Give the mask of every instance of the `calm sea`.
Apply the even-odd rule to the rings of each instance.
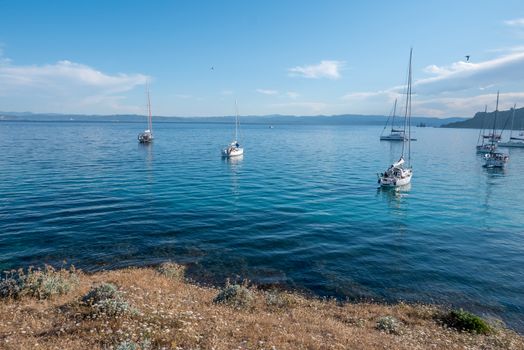
[[[217,283],[226,278],[248,278],[258,284],[279,284],[323,296],[388,301],[402,300],[449,304],[489,316],[499,317],[518,330],[524,332],[524,149],[509,149],[511,159],[505,172],[483,169],[481,159],[475,153],[477,130],[415,128],[417,141],[412,143],[414,173],[411,188],[401,192],[377,190],[376,173],[398,158],[401,144],[379,142],[380,127],[350,126],[242,126],[241,141],[246,149],[243,159],[227,161],[220,158],[220,148],[232,139],[231,125],[156,123],[154,145],[140,146],[135,138],[145,125],[132,123],[26,122],[0,122],[0,268],[4,270],[21,266],[70,263],[89,271],[135,265],[146,265],[172,260],[189,264],[192,277]]]

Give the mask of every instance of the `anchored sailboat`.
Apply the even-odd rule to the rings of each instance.
[[[406,142],[403,142],[401,155],[398,161],[394,163],[384,172],[378,175],[378,183],[383,187],[396,187],[406,185],[410,183],[413,174],[413,170],[411,166],[411,105],[412,83],[412,48],[410,52],[408,75],[406,93],[406,101],[404,119],[403,135],[406,135],[407,130],[407,143],[408,163],[406,164],[404,157]]]
[[[407,141],[408,139],[405,133],[405,130],[395,126],[396,111],[397,103],[397,99],[395,99],[394,107],[393,112],[388,118],[385,125],[383,130],[380,136],[380,141]],[[391,118],[391,127],[389,135],[383,135],[386,130]],[[411,138],[411,141],[416,141],[416,139]]]
[[[488,168],[503,168],[509,160],[509,156],[503,153],[495,152],[495,147],[493,150],[488,153],[484,154],[484,159],[485,163],[484,166]],[[497,97],[495,114],[492,133],[491,141],[491,145],[494,147],[497,139],[496,130],[496,120],[498,115],[499,93],[497,91]]]
[[[395,122],[397,102],[396,98],[394,104],[393,112],[388,118],[385,125],[383,130],[380,136],[380,140],[383,141],[406,141],[406,137],[403,129],[395,128]],[[390,132],[388,135],[384,135],[384,133],[388,125],[390,118],[391,120],[391,127]]]
[[[516,105],[514,105],[511,120],[511,122],[510,137],[508,142],[501,142],[500,141],[499,146],[504,147],[517,147],[524,148],[524,135],[522,132],[517,136],[513,136],[513,132],[514,122],[515,117]]]
[[[236,101],[235,102],[236,115],[235,120],[235,134],[234,139],[227,147],[222,150],[222,156],[227,158],[239,156],[243,155],[243,148],[241,148],[239,143],[238,140],[238,128],[239,124],[238,117],[238,107]]]
[[[148,113],[148,128],[143,132],[138,135],[138,141],[141,143],[151,143],[153,140],[152,125],[152,121],[151,106],[150,99],[149,86],[147,86],[147,93]]]
[[[486,139],[490,138],[490,135],[486,135],[485,132],[485,121],[487,114],[487,106],[486,104],[484,114],[484,118],[482,119],[482,123],[481,128],[479,131],[479,135],[476,148],[477,153],[481,154],[485,154],[495,150],[497,146],[497,143],[485,142]]]

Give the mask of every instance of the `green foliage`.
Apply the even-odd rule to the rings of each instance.
[[[93,314],[113,317],[128,314],[132,314],[137,313],[137,310],[130,306],[128,302],[124,300],[121,294],[115,285],[108,283],[103,283],[99,285],[91,288],[82,298],[82,302],[86,305],[91,307]]]
[[[293,305],[295,301],[290,294],[281,291],[275,290],[271,290],[264,293],[266,305],[273,308],[286,308]]]
[[[9,276],[0,281],[0,298],[3,299],[10,298],[15,299],[19,299],[22,293],[23,287],[23,281],[17,278]]]
[[[480,317],[461,309],[459,310],[453,310],[445,314],[442,318],[442,322],[451,328],[461,331],[466,331],[471,333],[482,334],[488,334],[492,332],[492,328]]]
[[[134,313],[137,311],[129,305],[126,301],[120,298],[113,299],[105,299],[100,301],[92,305],[97,314],[111,317],[118,316],[126,314]]]
[[[231,284],[227,283],[225,287],[220,291],[214,299],[213,302],[217,304],[223,304],[237,308],[243,308],[250,307],[254,301],[254,297],[253,292],[246,287],[246,285]]]
[[[108,283],[103,283],[97,286],[90,289],[87,294],[83,296],[82,300],[85,304],[92,305],[96,304],[104,300],[109,299],[113,299],[118,298],[122,295],[118,291],[116,286],[112,284]]]
[[[63,269],[57,270],[50,266],[46,265],[44,269],[40,269],[34,270],[30,267],[25,273],[22,269],[7,273],[6,277],[0,281],[0,298],[10,298],[17,299],[23,296],[29,296],[41,299],[47,299],[54,296],[66,294],[75,288],[79,283],[79,278],[73,265],[68,269]]]
[[[135,342],[131,341],[124,341],[117,345],[116,350],[138,350],[138,346]]]
[[[149,339],[145,339],[139,344],[133,341],[127,340],[122,342],[117,345],[116,350],[151,350],[152,348],[151,343]]]
[[[185,275],[185,266],[170,262],[165,262],[160,265],[157,269],[158,272],[162,275],[169,278],[176,280],[183,280]]]
[[[392,316],[385,316],[378,319],[376,326],[377,329],[391,334],[401,334],[401,322]]]

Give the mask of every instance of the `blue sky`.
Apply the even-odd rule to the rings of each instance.
[[[488,109],[494,109],[496,91],[501,90],[501,108],[508,108],[514,104],[524,106],[524,1],[400,1],[278,1],[16,1],[0,0],[0,110],[90,114],[145,113],[145,82],[150,80],[153,114],[158,115],[199,116],[231,115],[234,111],[234,100],[238,100],[240,113],[246,115],[285,114],[305,115],[332,114],[387,114],[401,91],[405,78],[410,47],[414,48],[414,80],[413,114],[424,116],[470,116],[488,104]],[[466,63],[465,55],[471,55],[470,61]]]

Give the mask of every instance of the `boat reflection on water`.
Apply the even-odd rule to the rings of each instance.
[[[411,183],[401,186],[393,187],[389,187],[379,186],[377,189],[377,196],[380,195],[386,200],[388,204],[396,208],[400,208],[403,199],[409,196],[409,192],[411,189]]]
[[[222,160],[227,163],[228,167],[230,171],[231,185],[231,190],[233,194],[237,197],[240,193],[240,186],[239,182],[240,176],[240,172],[243,159],[243,154],[235,157],[223,157]]]
[[[148,182],[152,183],[154,179],[153,174],[153,143],[138,143],[138,150],[140,153],[144,155],[144,164],[143,169],[147,174],[147,178]]]
[[[241,155],[234,157],[223,157],[222,159],[226,162],[231,165],[232,169],[233,168],[239,165],[243,160],[244,155],[242,153]]]
[[[506,174],[506,168],[504,167],[483,167],[484,170],[485,168],[486,175],[487,173],[489,177],[495,177],[502,176]]]

